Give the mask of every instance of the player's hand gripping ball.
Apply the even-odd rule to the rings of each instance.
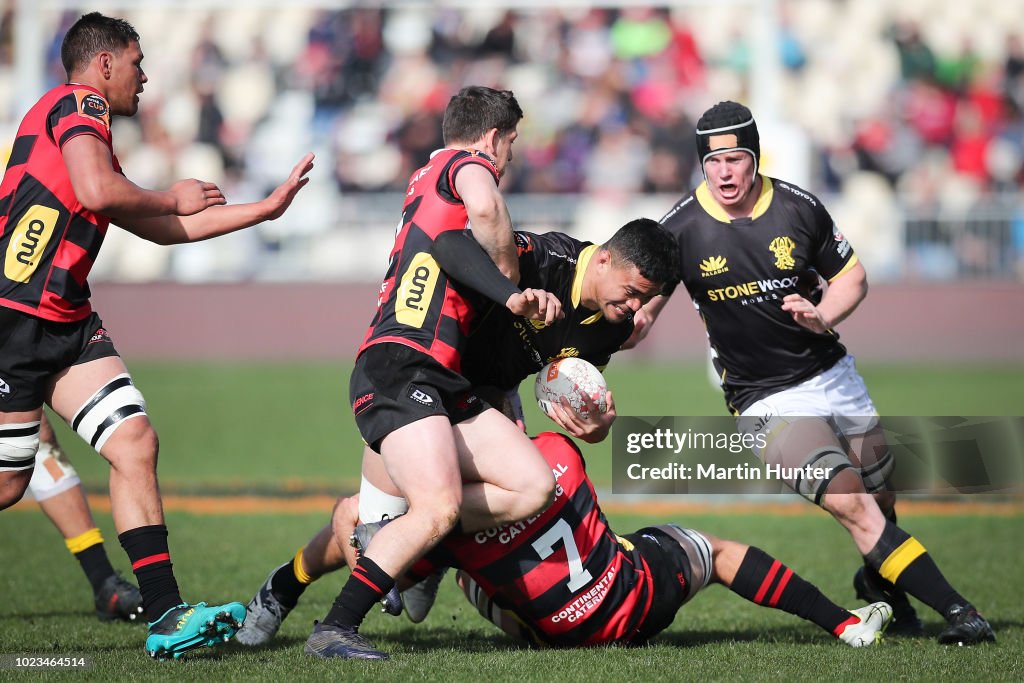
[[[580,358],[570,357],[556,360],[543,367],[536,376],[534,391],[539,406],[550,418],[552,414],[552,405],[559,402],[560,397],[567,398],[571,406],[586,420],[589,416],[587,407],[583,400],[583,396],[588,396],[598,407],[601,412],[606,412],[607,408],[606,396],[607,386],[604,376],[594,365]]]

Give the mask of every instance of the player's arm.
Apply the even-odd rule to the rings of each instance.
[[[250,203],[221,206],[211,206],[198,213],[186,216],[171,215],[148,218],[128,218],[118,215],[112,216],[112,220],[119,226],[148,241],[165,245],[200,241],[232,232],[280,217],[286,211],[301,188],[309,182],[307,174],[313,167],[313,154],[309,153],[292,170],[288,178],[263,200]]]
[[[515,244],[511,219],[505,202],[499,190],[494,175],[480,164],[469,163],[459,169],[454,181],[456,191],[464,203],[473,233],[476,239],[497,266],[501,273],[515,283],[519,283],[519,266],[517,250]]]
[[[133,183],[114,168],[110,151],[104,141],[91,134],[80,134],[65,142],[62,148],[63,157],[76,198],[89,211],[108,216],[120,216],[127,219],[174,215],[189,215],[226,202],[217,185],[192,179],[179,181],[167,191],[146,190]]]
[[[663,308],[667,305],[671,295],[661,294],[654,297],[635,313],[633,319],[634,329],[632,335],[621,345],[620,350],[627,350],[635,347],[648,335]]]
[[[782,309],[790,313],[796,323],[814,332],[823,333],[833,328],[849,316],[866,296],[868,289],[866,272],[862,264],[858,260],[831,279],[820,303],[816,305],[799,294],[790,294],[783,298]]]
[[[553,294],[539,289],[520,290],[511,280],[502,273],[477,241],[467,231],[453,230],[440,233],[432,243],[431,253],[440,266],[449,276],[508,309],[514,314],[538,320],[543,320],[548,324],[561,317],[561,304]]]

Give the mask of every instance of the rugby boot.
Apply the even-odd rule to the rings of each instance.
[[[94,595],[97,617],[102,621],[122,620],[130,622],[141,622],[144,611],[141,593],[137,587],[125,579],[120,574],[116,573],[108,577]]]
[[[233,602],[222,605],[210,607],[203,601],[194,605],[184,604],[170,609],[156,621],[149,624],[149,633],[145,647],[150,656],[158,659],[179,658],[186,652],[202,647],[211,646],[228,641],[242,625],[246,614],[245,608],[241,603]]]
[[[260,646],[269,643],[274,637],[292,608],[282,604],[272,591],[271,584],[274,575],[285,566],[289,566],[292,562],[288,562],[272,571],[264,583],[246,607],[246,615],[244,623],[235,636],[235,641],[248,646]]]
[[[961,646],[978,644],[984,642],[995,642],[995,636],[992,628],[985,618],[980,615],[974,607],[969,604],[958,604],[951,607],[946,613],[945,617],[949,625],[938,637],[938,643],[945,645],[956,645]]]
[[[332,658],[350,659],[381,660],[388,659],[388,654],[378,650],[368,641],[358,633],[358,629],[331,625],[314,622],[314,628],[305,645],[304,651],[306,655],[327,659]]]
[[[924,627],[909,599],[905,592],[894,587],[890,588],[884,588],[878,585],[866,571],[863,565],[856,570],[853,581],[856,597],[867,602],[877,602],[884,601],[891,605],[893,610],[893,620],[886,632],[891,636],[924,636]]]
[[[381,528],[390,522],[393,518],[386,518],[377,522],[356,525],[349,540],[351,546],[356,549],[360,557],[368,546],[371,540]],[[401,614],[403,607],[401,595],[396,583],[389,592],[382,597],[380,601],[383,612],[396,617]]]
[[[414,623],[420,623],[427,617],[436,599],[439,587],[448,568],[443,567],[401,593],[401,601],[407,616]]]
[[[893,618],[893,611],[890,605],[884,602],[878,602],[849,612],[859,618],[860,622],[848,625],[838,637],[843,642],[853,647],[865,647],[879,644],[882,640],[882,634]]]

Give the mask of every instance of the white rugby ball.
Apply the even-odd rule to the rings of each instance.
[[[559,403],[561,397],[567,398],[571,406],[586,419],[589,412],[583,400],[583,396],[588,396],[598,407],[604,413],[607,409],[606,397],[607,385],[604,377],[598,368],[583,359],[572,357],[555,360],[543,367],[537,374],[534,387],[535,397],[541,410],[550,417],[552,416],[552,404]]]

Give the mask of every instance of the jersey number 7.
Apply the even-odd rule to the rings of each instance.
[[[583,568],[581,557],[569,524],[563,519],[558,519],[553,526],[532,544],[533,549],[537,552],[541,560],[545,560],[553,554],[555,546],[561,541],[565,547],[568,565],[569,579],[567,587],[572,594],[589,584],[592,580],[592,576],[589,571]]]

